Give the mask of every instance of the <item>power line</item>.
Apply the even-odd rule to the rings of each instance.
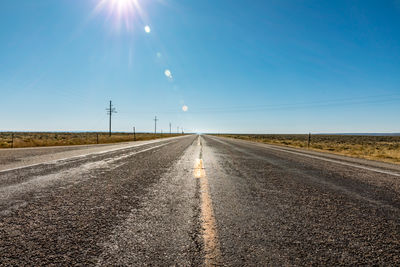
[[[395,94],[387,95],[363,96],[350,98],[346,98],[327,100],[309,101],[289,103],[268,104],[260,105],[238,106],[214,107],[206,107],[192,108],[191,113],[193,114],[200,113],[204,114],[205,113],[227,113],[250,112],[273,110],[285,110],[302,109],[319,108],[334,107],[357,106],[372,104],[376,105],[383,104],[396,103],[400,101],[400,94]],[[161,111],[164,113],[181,113],[181,111],[177,109],[173,110],[169,110]],[[136,111],[139,113],[149,113],[152,111]]]

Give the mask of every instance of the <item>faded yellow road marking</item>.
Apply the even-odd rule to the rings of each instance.
[[[205,266],[217,266],[222,265],[220,248],[220,244],[218,238],[216,224],[209,190],[209,186],[207,177],[206,177],[203,165],[203,159],[197,159],[195,165],[194,176],[200,179],[201,203],[201,212],[204,244],[205,246]]]
[[[203,163],[202,159],[196,159],[195,170],[194,174],[196,178],[200,178],[205,177],[205,172],[203,167]]]

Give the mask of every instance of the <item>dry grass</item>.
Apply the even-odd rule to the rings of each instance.
[[[14,148],[28,147],[51,146],[79,145],[90,144],[97,144],[97,135],[99,144],[133,141],[134,137],[132,133],[114,133],[110,138],[107,133],[88,133],[48,132],[19,132],[14,134],[14,142],[13,144]],[[177,136],[176,134],[157,134],[157,135],[150,133],[136,133],[136,140],[138,141]],[[12,145],[12,133],[1,132],[0,135],[0,148],[10,148]]]
[[[348,156],[394,163],[400,164],[400,136],[367,136],[345,135],[312,135],[311,140],[310,149],[314,150],[334,153]],[[222,135],[227,137],[259,142],[293,147],[302,148],[307,148],[308,139],[308,135],[242,135],[228,134],[230,135]]]

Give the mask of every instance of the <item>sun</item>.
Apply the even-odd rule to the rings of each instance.
[[[107,18],[113,21],[113,22],[119,31],[123,26],[127,30],[133,30],[136,21],[143,21],[144,14],[139,2],[139,0],[100,0],[95,9],[95,13],[103,12],[107,13]]]

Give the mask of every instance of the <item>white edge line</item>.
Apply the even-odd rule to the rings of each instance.
[[[338,161],[338,160],[324,158],[322,157],[311,155],[305,153],[290,151],[283,149],[276,148],[268,146],[267,148],[270,149],[278,151],[290,153],[316,159],[343,165],[357,168],[375,172],[385,174],[396,176],[400,177],[400,174],[395,172],[387,171],[375,168],[368,167],[356,164]]]
[[[165,139],[163,140],[162,139],[155,141],[155,140],[142,144],[132,145],[134,146],[123,147],[107,150],[106,151],[94,152],[76,156],[49,161],[22,166],[3,170],[0,170],[0,173],[16,170],[21,169],[28,168],[40,165],[47,164],[52,164],[63,161],[74,159],[82,158],[91,155],[98,155],[116,151],[121,150],[128,149],[136,147],[140,147],[146,145],[153,144],[158,142],[165,141]],[[147,149],[149,150],[165,145],[166,145],[174,141],[173,139],[172,141],[168,142],[165,144]],[[142,150],[144,151],[140,151],[140,152],[144,152],[148,150]]]
[[[303,156],[320,160],[334,163],[338,164],[357,168],[375,172],[400,177],[400,173],[393,172],[389,171],[386,171],[381,169],[368,167],[356,164],[344,162],[332,159],[329,159],[318,156],[310,155],[310,154],[292,151],[288,151],[290,150],[276,148],[269,145],[264,145],[266,146],[260,146],[268,149],[275,150],[277,151],[289,153]],[[256,144],[258,143],[253,143]]]
[[[132,153],[121,158],[118,158],[112,161],[117,161],[123,159],[127,157],[133,156],[147,151],[151,150],[168,145],[168,144],[172,142],[170,142],[163,144],[159,145],[149,148],[139,151]],[[0,190],[5,191],[3,190],[7,190],[10,188],[27,184],[32,183],[32,181],[39,179],[41,176],[36,177],[38,178],[31,179],[27,181],[25,181],[19,184],[15,184],[6,186],[1,188]],[[3,199],[7,199],[9,198],[5,198]],[[96,169],[95,167],[94,169]],[[45,176],[47,176],[46,174]]]

